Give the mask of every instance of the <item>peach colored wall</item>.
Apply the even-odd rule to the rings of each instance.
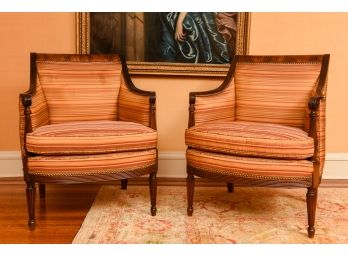
[[[330,53],[330,61],[327,98],[327,152],[348,152],[348,139],[345,135],[348,130],[348,119],[346,118],[348,113],[348,78],[347,74],[348,60],[348,34],[345,32],[348,25],[348,13],[252,13],[252,19],[250,49],[250,54],[315,54]]]
[[[343,97],[348,96],[346,69],[348,60],[348,37],[343,29],[348,25],[348,13],[252,13],[251,25],[250,54],[312,54],[331,53],[331,60],[329,78],[328,101],[327,146],[328,152],[348,152],[348,140],[345,140],[345,133],[348,129],[348,121],[344,118],[348,107]],[[29,51],[71,53],[75,52],[75,13],[0,13],[0,49],[1,53],[0,66],[0,91],[2,98],[0,105],[0,116],[2,120],[0,127],[0,151],[19,150],[18,131],[18,94],[27,89],[29,78]],[[184,131],[187,125],[188,113],[188,95],[190,91],[208,90],[220,84],[222,79],[216,78],[191,78],[156,76],[135,76],[134,80],[135,84],[144,89],[156,91],[158,100],[157,105],[159,140],[159,148],[163,151],[181,151],[185,150],[184,137]]]
[[[32,51],[41,52],[74,53],[76,48],[75,45],[75,17],[73,13],[0,13],[0,94],[1,98],[0,107],[0,151],[19,150],[18,125],[18,94],[25,91],[29,88],[29,53]]]

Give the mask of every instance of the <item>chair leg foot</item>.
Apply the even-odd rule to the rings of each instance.
[[[156,216],[157,210],[157,208],[152,206],[151,209],[151,216]]]
[[[122,190],[126,190],[127,188],[128,183],[128,179],[122,179],[121,182],[121,188]]]
[[[35,208],[36,192],[35,183],[31,182],[27,182],[26,193],[27,198],[28,216],[29,216],[28,221],[28,225],[30,230],[34,230],[36,221],[35,220]]]
[[[156,206],[157,190],[157,182],[156,173],[158,172],[154,172],[150,174],[149,179],[150,196],[151,202],[151,214],[152,216],[156,216],[157,210]]]
[[[40,199],[44,199],[46,195],[46,188],[45,184],[39,184],[39,191]]]
[[[35,231],[36,224],[35,219],[31,220],[29,218],[28,224],[29,230],[33,231],[34,229]]]
[[[229,182],[227,184],[227,188],[229,193],[233,193],[234,191],[234,184]]]
[[[187,214],[188,216],[192,216],[193,214],[193,204],[194,188],[195,184],[194,175],[190,174],[188,174],[187,179],[187,197],[188,201]]]
[[[313,238],[315,233],[315,228],[314,226],[315,222],[315,218],[317,199],[317,189],[315,188],[309,187],[307,190],[306,198],[307,202],[307,206],[308,224],[308,236],[309,238]]]
[[[315,228],[313,227],[308,227],[307,232],[308,230],[308,237],[310,238],[314,238],[315,230]]]

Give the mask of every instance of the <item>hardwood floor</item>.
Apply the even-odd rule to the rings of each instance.
[[[10,179],[0,179],[0,244],[12,244],[51,243],[49,244],[71,243],[79,229],[87,213],[90,208],[101,185],[92,184],[59,185],[50,184],[46,185],[46,200],[40,200],[37,186],[36,211],[36,216],[37,226],[34,231],[30,231],[27,226],[27,210],[25,190],[25,185],[22,178],[14,178]],[[158,182],[158,186],[185,186],[185,179],[169,179],[161,178]],[[348,187],[348,180],[331,180],[322,182],[322,187]],[[225,183],[214,182],[202,179],[197,179],[197,186],[226,186]],[[137,185],[147,185],[147,178],[131,179],[128,186]],[[119,182],[114,183],[119,185]]]
[[[27,209],[24,183],[18,183],[14,184],[0,184],[0,244],[14,244],[23,243],[27,244],[36,243],[48,243],[52,244],[67,243],[71,243],[79,229],[98,191],[100,185],[46,185],[46,200],[40,200],[37,191],[36,208],[36,215],[37,227],[34,231],[30,231],[27,226]]]

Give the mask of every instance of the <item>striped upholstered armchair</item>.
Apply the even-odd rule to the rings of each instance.
[[[26,189],[30,228],[35,229],[35,183],[39,184],[40,197],[45,198],[45,183],[77,183],[103,181],[121,180],[121,188],[126,190],[128,178],[150,174],[149,179],[151,202],[151,214],[156,216],[156,203],[157,141],[156,121],[155,112],[155,93],[141,90],[135,87],[130,78],[124,58],[118,55],[88,55],[36,54],[31,54],[30,87],[28,91],[20,95],[20,137],[24,177],[27,185]]]
[[[236,56],[232,62],[226,79],[218,89],[205,92],[190,92],[189,127],[186,131],[187,156],[187,169],[188,215],[193,215],[194,175],[226,182],[228,191],[232,193],[234,185],[282,187],[307,187],[308,237],[314,237],[315,230],[314,226],[318,187],[321,181],[325,157],[325,107],[326,85],[329,59],[329,55],[321,56]]]

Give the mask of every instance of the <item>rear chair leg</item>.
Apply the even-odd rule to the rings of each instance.
[[[188,216],[192,216],[193,212],[193,204],[194,188],[195,184],[194,175],[190,174],[188,174],[187,179],[187,197],[188,201],[187,214]]]
[[[234,192],[234,184],[229,182],[228,181],[227,186],[228,192],[230,193]]]
[[[128,179],[122,179],[121,182],[121,188],[122,190],[126,190],[127,189]]]
[[[313,238],[315,233],[315,226],[314,228],[315,220],[316,209],[317,199],[317,188],[308,187],[307,190],[306,198],[307,202],[307,206],[308,224],[308,237]]]
[[[149,186],[150,190],[151,208],[151,214],[152,216],[156,216],[157,209],[156,206],[157,188],[157,182],[156,173],[158,172],[152,172],[149,177]]]
[[[29,215],[28,224],[30,230],[34,230],[35,228],[35,208],[36,192],[35,183],[33,182],[27,182],[26,193],[27,198],[28,214]]]
[[[46,189],[45,184],[39,184],[39,191],[40,199],[44,199],[46,195]]]

